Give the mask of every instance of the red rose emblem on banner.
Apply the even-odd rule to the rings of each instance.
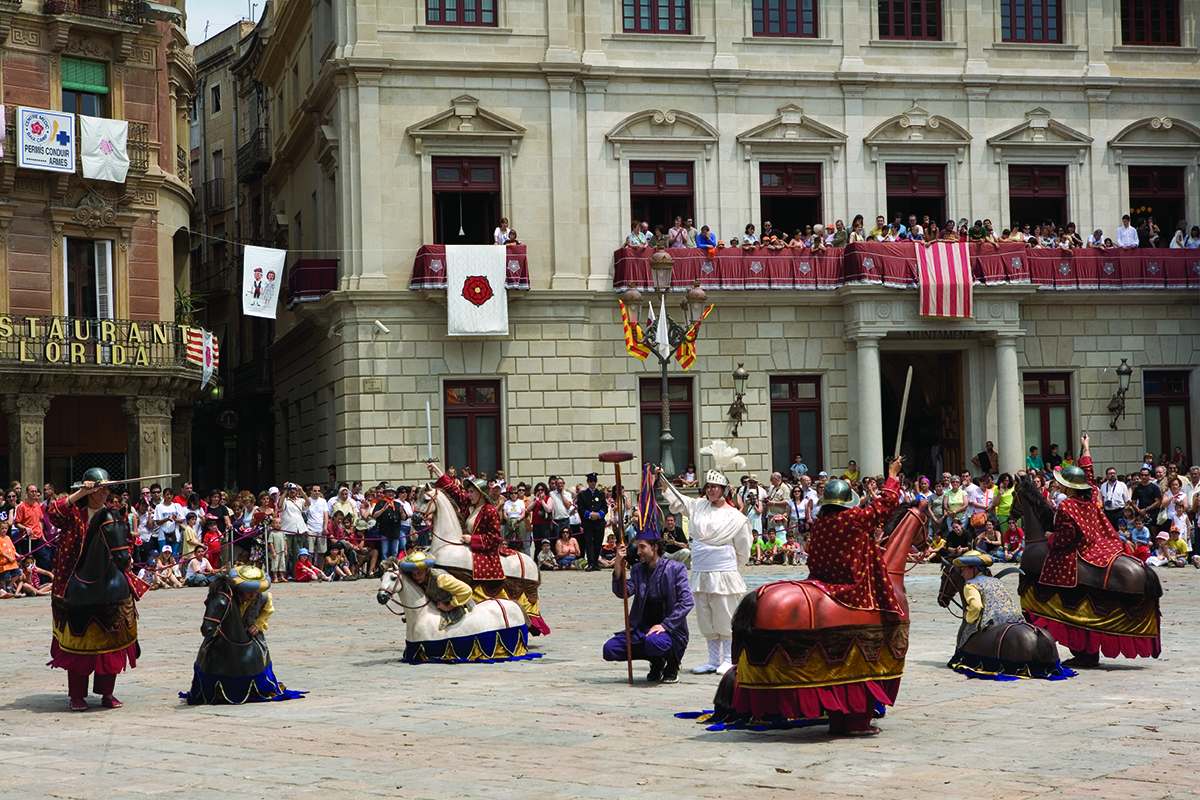
[[[463,288],[462,295],[466,300],[477,306],[481,306],[493,297],[494,293],[486,276],[469,276],[465,279]]]

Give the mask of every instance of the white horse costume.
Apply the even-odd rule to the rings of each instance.
[[[431,484],[426,484],[421,493],[421,511],[426,525],[430,525],[432,542],[427,552],[435,558],[438,567],[471,586],[477,602],[493,598],[515,601],[525,613],[531,635],[549,634],[550,630],[540,614],[538,596],[540,572],[535,561],[525,553],[515,552],[500,557],[505,576],[504,582],[478,582],[473,579],[473,558],[469,545],[470,537],[464,530],[457,506],[446,493],[437,489]]]
[[[540,658],[541,654],[527,652],[528,629],[523,610],[514,602],[502,599],[488,599],[477,603],[456,622],[446,625],[443,614],[428,600],[423,589],[412,577],[401,572],[398,562],[390,558],[385,564],[376,599],[382,604],[397,603],[403,608],[406,625],[406,645],[402,661],[409,663],[446,663],[507,661]]]

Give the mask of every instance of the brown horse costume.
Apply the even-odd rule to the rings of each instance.
[[[1131,556],[1119,555],[1104,568],[1098,567],[1081,558],[1076,561],[1076,586],[1064,587],[1044,584],[1040,579],[1049,554],[1046,532],[1054,530],[1054,510],[1028,478],[1018,480],[1012,512],[1022,518],[1025,535],[1025,550],[1021,560],[1022,576],[1019,589],[1022,610],[1029,621],[1046,629],[1082,662],[1093,662],[1101,653],[1107,657],[1158,657],[1161,652],[1159,600],[1163,593],[1156,572]]]
[[[909,615],[904,583],[906,558],[915,537],[925,531],[921,507],[912,505],[898,508],[887,523],[882,561],[890,583],[888,594],[895,599],[896,612],[852,608],[835,601],[816,580],[784,581],[768,584],[744,596],[733,619],[735,669],[727,673],[716,693],[713,721],[738,728],[742,724],[819,724],[830,718],[874,713],[878,704],[892,705],[896,698],[908,645]]]

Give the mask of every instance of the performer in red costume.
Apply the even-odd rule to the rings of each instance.
[[[1077,586],[1077,557],[1101,569],[1107,569],[1124,550],[1122,543],[1102,510],[1095,501],[1093,490],[1095,484],[1092,460],[1089,453],[1089,437],[1085,434],[1081,439],[1081,455],[1077,466],[1067,466],[1055,471],[1055,480],[1062,485],[1067,496],[1055,512],[1055,530],[1047,536],[1049,550],[1039,580],[1044,585],[1069,588]]]
[[[445,475],[441,468],[434,462],[429,462],[428,467],[431,474],[436,478],[435,487],[446,492],[456,503],[470,533],[470,548],[472,552],[473,579],[477,581],[497,581],[506,579],[500,555],[514,552],[500,547],[503,541],[500,511],[489,501],[489,488],[486,481],[475,479],[464,481],[468,488],[464,489],[457,481]]]
[[[96,467],[87,471],[73,493],[51,502],[48,512],[51,521],[60,531],[53,563],[54,581],[52,601],[53,636],[49,666],[67,669],[71,711],[87,711],[88,676],[94,673],[94,691],[102,696],[101,705],[112,709],[123,705],[113,695],[116,675],[127,667],[134,668],[141,651],[137,641],[136,604],[149,587],[130,572],[129,552],[135,538],[125,525],[126,538],[119,545],[106,541],[104,526],[114,526],[110,532],[119,532],[124,524],[119,513],[106,507],[109,493],[107,472]],[[108,517],[93,534],[94,543],[84,549],[91,520],[99,513]]]
[[[874,541],[874,529],[890,517],[898,505],[900,485],[896,479],[902,465],[898,458],[889,465],[889,478],[873,505],[862,507],[855,505],[853,492],[845,481],[834,479],[827,484],[818,519],[813,523],[808,543],[810,578],[821,583],[823,589],[837,602],[853,609],[882,611],[897,614],[905,613],[896,596],[882,559],[883,549]]]

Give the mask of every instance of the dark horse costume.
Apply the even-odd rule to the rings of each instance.
[[[1117,538],[1099,508],[1087,509],[1088,497],[1069,498],[1059,510],[1057,518],[1054,510],[1028,478],[1018,480],[1013,513],[1021,515],[1026,536],[1019,591],[1022,608],[1028,621],[1047,629],[1059,643],[1069,648],[1081,664],[1094,663],[1101,653],[1107,657],[1158,657],[1161,652],[1159,601],[1163,591],[1155,571],[1127,555],[1112,555],[1104,540]],[[1081,517],[1088,519],[1086,529],[1074,524]],[[1044,580],[1044,573],[1052,569],[1051,581]]]
[[[130,530],[122,515],[112,508],[104,507],[90,513],[86,496],[71,505],[64,496],[49,504],[50,520],[60,531],[53,563],[55,579],[52,596],[53,638],[49,666],[67,670],[69,695],[76,710],[85,710],[89,675],[94,674],[94,691],[106,698],[105,705],[120,705],[112,697],[116,675],[128,668],[135,668],[139,652],[136,603],[149,587],[130,572],[132,538]]]
[[[200,647],[194,666],[194,676],[190,692],[178,695],[190,705],[211,704],[242,704],[248,702],[288,700],[301,697],[308,692],[289,690],[275,678],[264,634],[267,618],[273,610],[269,592],[269,577],[257,567],[238,567],[216,577],[209,586],[201,632],[205,638]],[[247,630],[252,626],[258,630],[253,636]]]
[[[970,551],[944,568],[938,598],[939,605],[946,608],[956,592],[962,600],[965,615],[957,637],[955,652],[946,666],[968,677],[1001,681],[1035,678],[1059,680],[1075,676],[1074,672],[1060,665],[1056,643],[1052,636],[1043,629],[1025,621],[1018,606],[1000,580],[990,575],[991,557],[978,551]],[[962,566],[976,567],[981,572],[969,581],[964,581]],[[1000,576],[1021,570],[1014,567],[1001,572]]]

